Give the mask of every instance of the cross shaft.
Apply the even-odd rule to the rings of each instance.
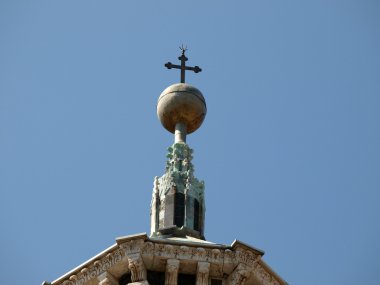
[[[195,71],[193,72],[198,73],[202,71],[202,69],[198,66],[191,67],[187,66],[186,67],[186,62],[188,59],[185,55],[186,48],[181,47],[182,53],[183,54],[179,57],[177,58],[181,61],[181,65],[175,65],[170,62],[168,62],[164,65],[169,69],[173,69],[172,68],[181,70],[181,83],[185,83],[185,71],[188,70]]]

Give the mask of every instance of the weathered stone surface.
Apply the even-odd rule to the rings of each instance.
[[[132,254],[128,254],[127,257],[128,255],[129,268],[131,272],[131,276],[132,282],[138,282],[143,281],[147,279],[147,274],[144,262],[143,261],[140,253],[134,253]]]
[[[178,273],[180,263],[179,260],[175,259],[168,259],[167,262],[166,268],[165,285],[177,285]]]
[[[227,280],[228,284],[229,285],[244,285],[250,276],[252,268],[246,265],[247,264],[240,263],[235,269],[229,276]]]
[[[119,285],[119,283],[115,277],[113,276],[108,272],[104,272],[98,276],[99,284],[100,285]]]
[[[210,270],[210,263],[208,262],[198,262],[197,271],[196,285],[208,285],[209,274]]]

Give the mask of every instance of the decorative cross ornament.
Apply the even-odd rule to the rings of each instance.
[[[200,72],[203,70],[198,66],[190,67],[185,65],[185,64],[188,59],[185,55],[185,51],[188,49],[182,45],[180,48],[182,52],[182,55],[179,57],[177,58],[181,61],[181,65],[175,65],[170,62],[166,63],[165,66],[166,67],[169,69],[173,68],[182,70],[181,71],[181,83],[185,83],[185,70],[190,70],[195,72],[196,73]]]

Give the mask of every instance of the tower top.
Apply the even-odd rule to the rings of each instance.
[[[163,176],[155,178],[151,206],[151,236],[164,238],[171,237],[184,237],[188,236],[197,239],[204,239],[204,222],[205,216],[204,183],[194,176],[194,167],[192,163],[193,151],[186,143],[186,135],[195,131],[200,127],[205,117],[207,109],[205,100],[201,92],[195,87],[185,83],[185,70],[192,70],[197,73],[202,70],[198,67],[188,67],[184,65],[187,60],[185,54],[186,48],[181,46],[182,54],[179,58],[181,61],[181,66],[172,65],[169,61],[165,66],[169,68],[177,68],[181,69],[181,83],[174,84],[165,89],[161,94],[157,103],[157,113],[158,117],[165,129],[175,134],[175,140],[173,145],[168,148],[167,160],[165,172]]]

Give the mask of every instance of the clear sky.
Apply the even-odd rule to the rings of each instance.
[[[165,167],[166,148],[172,144],[173,136],[161,127],[155,112],[157,98],[166,87],[179,81],[179,72],[163,68],[167,60],[176,64],[182,42],[188,46],[189,65],[198,65],[204,69],[200,74],[187,74],[187,82],[198,87],[207,99],[208,113],[202,128],[187,138],[194,151],[195,176],[206,181],[206,238],[217,243],[231,244],[235,238],[265,251],[264,260],[290,284],[308,285],[333,284],[378,284],[380,245],[380,2],[375,0],[261,1],[159,1],[36,0],[32,1],[0,0],[0,268],[2,284],[39,284],[44,280],[51,281],[113,244],[116,237],[149,231],[149,210],[154,176],[162,175]]]

